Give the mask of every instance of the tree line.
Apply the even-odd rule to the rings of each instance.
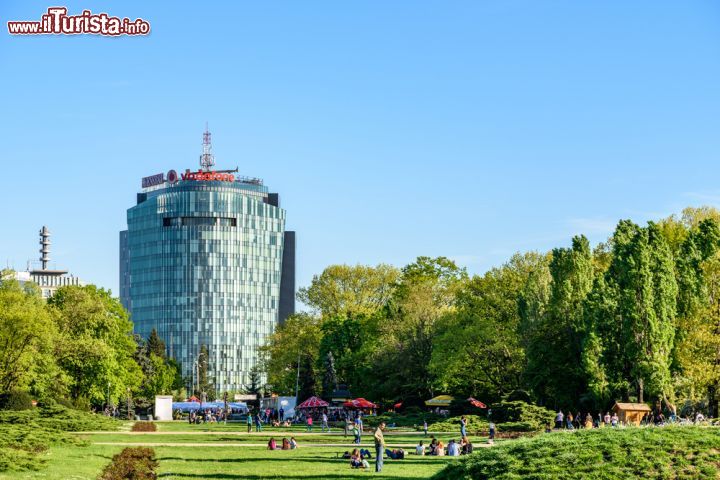
[[[133,325],[121,304],[109,291],[92,286],[68,286],[59,288],[51,298],[45,301],[36,285],[30,282],[21,284],[12,279],[11,272],[5,271],[0,278],[0,394],[4,397],[19,393],[26,393],[41,402],[50,401],[64,403],[83,409],[110,405],[149,407],[157,394],[168,394],[174,392],[182,396],[184,385],[179,366],[174,360],[167,357],[164,343],[154,330],[147,340],[133,334]]]
[[[330,265],[297,295],[312,310],[289,317],[275,332],[261,350],[262,364],[272,391],[293,396],[298,385],[301,399],[312,394],[328,396],[340,385],[346,385],[354,395],[379,401],[418,404],[438,393],[477,397],[492,402],[518,393],[551,408],[606,409],[616,400],[662,403],[675,406],[688,404],[717,416],[720,375],[720,212],[712,208],[687,208],[683,213],[641,226],[627,220],[620,221],[609,239],[593,248],[583,235],[572,238],[570,245],[547,252],[517,253],[501,266],[474,277],[445,257],[422,257],[400,269],[390,266]]]

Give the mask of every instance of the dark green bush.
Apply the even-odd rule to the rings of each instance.
[[[16,390],[0,395],[0,409],[5,410],[28,410],[33,408],[32,402],[32,398],[29,393],[24,391]]]
[[[458,416],[449,418],[430,424],[428,428],[430,431],[437,432],[460,432],[460,422],[461,416]],[[488,431],[488,423],[486,419],[477,415],[465,415],[467,422],[467,431],[469,435],[473,435]]]
[[[451,463],[432,478],[439,480],[491,479],[512,480],[524,478],[533,479],[619,479],[677,479],[720,478],[720,429],[687,426],[671,427],[664,427],[581,430],[573,433],[559,432],[544,434],[528,439],[522,439],[499,444],[493,448],[479,449],[473,454]]]
[[[56,404],[49,404],[31,410],[19,411],[0,411],[0,424],[24,424],[33,425],[37,428],[60,431],[101,431],[118,430],[120,422],[101,415],[78,411]]]
[[[158,465],[153,448],[142,447],[130,447],[123,450],[118,454],[114,455],[110,464],[108,464],[98,478],[100,480],[153,480],[157,478],[155,470]]]
[[[441,421],[444,417],[431,413],[424,413],[420,410],[410,409],[410,408],[401,414],[399,413],[389,412],[381,415],[364,417],[364,426],[374,427],[382,421],[389,425],[394,425],[397,427],[406,427],[418,429],[422,429],[423,421],[427,421],[428,425],[434,422]]]
[[[529,425],[532,430],[543,430],[548,424],[553,422],[556,413],[548,409],[521,401],[504,401],[492,405],[491,421],[497,423],[518,422]]]
[[[146,421],[140,421],[134,423],[130,431],[137,432],[153,432],[157,431],[157,426],[154,422]]]

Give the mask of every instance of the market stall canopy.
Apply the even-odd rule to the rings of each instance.
[[[439,395],[429,400],[425,401],[425,406],[436,407],[449,407],[453,399],[453,397],[449,395]]]
[[[187,401],[189,402],[173,402],[172,407],[173,411],[178,410],[185,412],[189,412],[199,410],[201,409],[201,403],[199,402]],[[202,402],[202,409],[224,409],[225,406],[224,402]],[[243,402],[228,402],[228,407],[233,410],[237,410],[248,411],[247,404]]]
[[[471,397],[467,399],[472,405],[478,408],[484,409],[487,408],[487,405],[472,397]]]
[[[363,398],[358,398],[344,403],[343,402],[343,406],[347,408],[368,409],[374,408],[378,408],[377,405]]]
[[[323,400],[315,396],[312,396],[306,400],[296,407],[296,409],[318,408],[323,407],[327,407],[329,404]]]

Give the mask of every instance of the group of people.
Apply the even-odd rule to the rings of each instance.
[[[195,410],[191,411],[188,417],[188,421],[190,424],[213,423],[225,421],[227,417],[227,413],[222,409],[212,410],[214,409],[205,409],[199,411]]]
[[[586,429],[599,428],[603,426],[617,427],[621,424],[617,413],[610,414],[608,411],[603,417],[602,412],[598,413],[597,417],[594,417],[589,413],[583,416],[579,411],[574,417],[572,413],[564,414],[560,409],[555,416],[555,429],[566,429],[570,430],[584,428]]]
[[[298,446],[296,441],[294,437],[290,437],[290,439],[284,438],[282,440],[281,447],[278,447],[276,440],[272,436],[268,443],[268,450],[279,450],[277,449],[285,450],[289,450],[296,449]]]
[[[437,439],[433,436],[431,436],[431,440],[427,447],[425,446],[423,441],[420,441],[416,448],[416,454],[419,455],[446,456],[458,456],[472,453],[473,447],[467,436],[461,437],[459,441],[452,439],[448,442],[447,446],[440,440]]]

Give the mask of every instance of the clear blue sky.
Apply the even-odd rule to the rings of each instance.
[[[263,178],[288,211],[287,227],[298,231],[298,286],[304,286],[329,263],[406,264],[419,255],[450,256],[476,274],[502,263],[514,252],[567,245],[573,234],[586,233],[593,243],[604,240],[620,217],[642,222],[677,212],[689,205],[720,204],[718,161],[720,154],[720,3],[713,1],[662,2],[495,1],[229,2],[67,1],[70,14],[86,9],[150,21],[153,33],[146,38],[78,36],[12,37],[6,31],[6,20],[36,20],[53,2],[6,0],[0,3],[1,187],[0,257],[19,269],[38,256],[37,231],[44,223],[54,232],[54,259],[82,278],[117,291],[118,234],[144,175],[196,167],[205,120],[210,123],[218,165]]]

